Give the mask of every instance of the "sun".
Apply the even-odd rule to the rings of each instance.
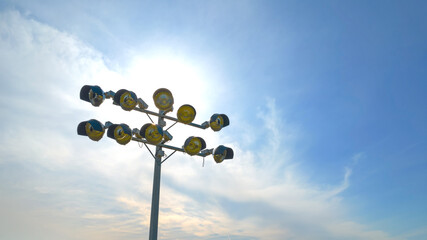
[[[140,91],[145,96],[152,98],[152,94],[159,88],[167,88],[173,93],[175,101],[175,106],[186,104],[190,104],[195,102],[200,103],[208,103],[208,100],[204,97],[208,92],[209,81],[204,73],[202,68],[197,64],[189,61],[186,59],[173,56],[156,56],[154,57],[136,57],[131,63],[125,74],[126,74],[125,78],[128,79],[134,88],[134,91]]]

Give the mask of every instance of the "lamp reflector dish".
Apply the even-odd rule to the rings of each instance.
[[[98,86],[95,86],[85,85],[81,88],[80,95],[80,99],[91,103],[92,105],[97,107],[101,105],[105,98],[105,94],[102,89]]]
[[[214,159],[217,163],[221,163],[223,160],[227,159],[231,159],[234,157],[234,153],[232,149],[224,146],[222,145],[220,145],[214,150],[213,155]]]
[[[78,126],[77,131],[78,135],[87,136],[92,140],[95,141],[99,141],[103,136],[105,131],[102,123],[94,119],[90,119],[92,120],[81,122]]]
[[[180,107],[177,112],[177,117],[179,121],[185,124],[188,124],[192,122],[195,118],[196,114],[196,110],[191,105],[185,104]]]
[[[121,89],[115,94],[113,100],[115,104],[120,105],[123,110],[129,111],[133,110],[136,106],[138,102],[136,94],[134,92],[126,90],[127,89]]]
[[[157,108],[166,112],[171,111],[172,111],[173,107],[174,101],[172,94],[168,89],[164,88],[160,88],[154,92],[153,97],[154,102]]]
[[[141,127],[140,131],[140,135],[144,138],[150,143],[156,145],[162,142],[163,138],[163,129],[158,125],[148,123]]]
[[[228,126],[229,124],[229,119],[227,115],[223,114],[213,114],[211,117],[210,121],[210,125],[211,129],[215,131],[219,131],[224,127]]]
[[[199,153],[202,150],[206,148],[206,144],[204,140],[202,138],[198,137],[192,137],[194,136],[187,138],[184,144],[184,148],[183,146],[185,152],[190,155],[195,155]]]
[[[132,137],[132,132],[129,126],[125,124],[114,124],[109,127],[107,132],[107,136],[116,140],[116,142],[122,145],[125,145],[131,141]]]

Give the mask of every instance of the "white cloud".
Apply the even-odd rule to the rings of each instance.
[[[100,84],[106,90],[124,88],[141,89],[141,96],[151,101],[151,94],[158,87],[169,86],[175,95],[177,105],[193,102],[200,111],[197,120],[201,122],[209,117],[209,109],[218,96],[208,91],[215,79],[189,60],[181,61],[180,57],[137,56],[129,68],[114,72],[105,66],[102,54],[90,48],[71,35],[22,16],[19,12],[0,13],[0,62],[2,115],[4,119],[0,150],[1,181],[0,190],[2,194],[0,237],[28,239],[129,239],[145,237],[148,233],[153,161],[147,151],[134,144],[119,146],[112,141],[105,140],[95,143],[76,135],[76,127],[79,121],[95,117],[103,120],[124,121],[123,116],[135,116],[131,126],[141,124],[138,112],[118,114],[115,106],[105,104],[96,109],[78,99],[79,88],[85,84]],[[211,147],[222,143],[233,147],[236,158],[218,165],[207,157],[205,167],[201,168],[201,159],[177,153],[163,165],[159,235],[164,239],[387,239],[387,234],[380,231],[371,231],[366,226],[348,220],[339,194],[349,187],[350,169],[346,170],[342,183],[327,188],[305,181],[292,158],[292,150],[283,143],[295,141],[297,131],[287,126],[272,98],[258,116],[265,124],[244,144],[238,144],[238,137],[226,136],[227,131],[216,133],[190,129],[183,126],[171,129],[175,145],[182,143],[184,136],[202,135]],[[251,142],[259,142],[263,132],[269,134],[268,140],[257,150],[245,149],[241,146]],[[194,95],[188,95],[188,85],[198,89]],[[9,223],[5,216],[13,220]]]

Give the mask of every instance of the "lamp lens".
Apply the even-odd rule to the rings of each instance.
[[[217,131],[221,130],[224,124],[224,120],[222,116],[220,115],[218,115],[214,116],[216,115],[212,116],[210,123],[210,128],[211,126],[212,130]]]
[[[126,133],[122,126],[118,125],[114,130],[114,137],[118,143],[124,145],[130,142],[130,141],[132,137],[131,135]]]
[[[104,129],[102,129],[102,131],[95,130],[91,123],[89,122],[88,121],[85,125],[85,130],[87,135],[91,140],[98,141],[102,138],[104,133]]]
[[[98,86],[85,85],[81,88],[80,93],[80,99],[91,103],[92,105],[97,107],[101,105],[105,98],[105,95],[102,89]]]
[[[205,142],[202,138],[198,137],[188,137],[184,144],[184,151],[190,155],[195,155],[197,154],[206,147],[206,143]]]
[[[153,144],[158,144],[162,141],[163,137],[163,134],[159,132],[158,126],[154,124],[151,125],[146,128],[145,132],[145,136],[146,140]]]
[[[225,158],[227,154],[227,150],[222,151],[224,152],[220,152],[216,154],[214,154],[214,159],[217,163],[221,163]]]
[[[89,92],[89,99],[91,103],[93,106],[97,106],[101,105],[104,100],[104,96],[102,94],[98,94],[97,92],[92,89],[90,89]]]
[[[123,138],[125,134],[124,135],[124,131],[122,127],[121,126],[117,126],[114,131],[114,138],[117,139]]]
[[[120,97],[120,105],[124,110],[128,110],[129,111],[135,108],[137,103],[137,99],[136,98],[131,92],[127,91],[128,92],[124,92]]]
[[[190,105],[183,105],[178,109],[177,116],[178,120],[183,123],[187,124],[192,122],[195,118],[196,112],[194,108]]]
[[[201,141],[196,138],[192,138],[189,142],[184,148],[187,153],[191,155],[194,155],[201,151]]]
[[[227,159],[231,159],[234,157],[234,153],[232,149],[224,146],[222,145],[220,145],[214,150],[213,155],[214,159],[217,163],[221,163],[223,160]]]
[[[167,111],[171,110],[173,105],[174,101],[172,94],[168,89],[162,88],[160,89],[159,89],[154,93],[153,97],[156,107],[160,109],[160,110]]]

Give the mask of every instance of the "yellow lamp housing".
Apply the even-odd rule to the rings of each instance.
[[[80,95],[80,99],[91,103],[92,105],[96,107],[100,106],[106,97],[105,98],[105,94],[102,89],[98,86],[95,86],[85,85],[81,88]]]
[[[153,95],[153,99],[155,104],[158,109],[167,112],[172,111],[173,109],[174,100],[172,94],[168,89],[164,88],[159,88],[161,89],[156,90]]]
[[[234,153],[232,149],[224,146],[222,145],[220,145],[214,150],[213,155],[215,162],[220,163],[224,160],[227,159],[231,159],[234,157]]]
[[[94,141],[98,141],[103,137],[105,130],[105,129],[102,123],[97,120],[93,119],[90,120],[82,122],[78,125],[77,130],[78,135],[87,136],[92,140]]]
[[[181,122],[185,124],[188,124],[192,122],[195,118],[196,114],[196,110],[191,105],[185,104],[180,107],[177,112],[177,119]]]
[[[132,137],[132,132],[129,126],[125,124],[111,124],[113,125],[109,126],[107,133],[107,136],[111,138],[116,140],[116,142],[122,145],[125,145],[131,141]]]
[[[136,106],[138,102],[138,100],[136,95],[134,92],[126,90],[127,89],[122,89],[116,92],[113,99],[113,103],[117,105],[120,105],[123,110],[129,111],[133,110]]]
[[[223,114],[213,114],[210,119],[210,125],[211,129],[215,131],[219,131],[224,127],[228,126],[229,124],[229,119],[227,115]]]
[[[148,124],[143,125],[141,128],[139,133],[141,137],[146,139],[149,143],[156,145],[162,142],[163,138],[163,130],[159,125],[147,123]]]
[[[187,138],[185,142],[183,147],[185,152],[190,155],[195,155],[199,153],[202,150],[206,148],[206,144],[204,140],[202,138],[198,137],[190,136],[192,137]]]

